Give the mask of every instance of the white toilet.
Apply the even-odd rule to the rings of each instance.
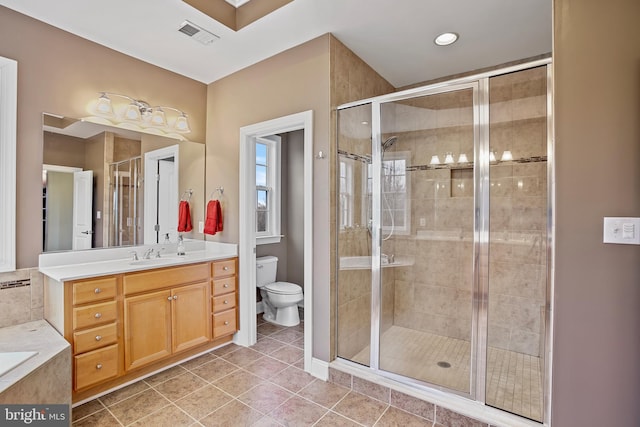
[[[276,282],[276,275],[278,258],[274,256],[266,256],[256,258],[256,286],[260,289],[262,298],[264,311],[263,318],[264,320],[277,325],[286,326],[295,326],[299,324],[300,320],[298,312],[298,303],[303,300],[303,291],[301,286],[287,282]]]

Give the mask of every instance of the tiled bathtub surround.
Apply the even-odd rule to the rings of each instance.
[[[28,269],[22,269],[8,273],[0,273],[0,327],[16,325],[35,320],[39,320],[43,319],[44,296],[43,295],[43,277],[36,267]]]

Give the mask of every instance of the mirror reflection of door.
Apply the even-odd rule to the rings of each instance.
[[[73,206],[72,210],[73,226],[73,239],[72,250],[90,249],[92,245],[93,228],[92,223],[93,183],[93,171],[87,171],[75,172],[73,175]]]
[[[80,168],[45,164],[43,170],[43,251],[58,251],[76,249],[87,249],[92,247],[93,233],[92,215],[93,195],[93,171],[84,171]]]
[[[171,242],[177,242],[178,205],[179,201],[178,188],[178,164],[179,148],[177,144],[172,146],[147,152],[144,156],[144,175],[145,179],[144,206],[144,244],[160,243],[164,241],[164,237],[167,233]]]

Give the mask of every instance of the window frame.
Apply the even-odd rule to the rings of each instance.
[[[258,144],[266,145],[267,149],[266,167],[267,169],[266,186],[261,186],[257,185],[257,176],[255,184],[255,193],[256,197],[255,201],[256,219],[255,227],[257,245],[279,243],[282,237],[281,232],[281,138],[277,135],[271,135],[269,136],[257,137],[254,143],[256,148]],[[257,231],[258,211],[267,211],[267,226],[266,231],[261,232]],[[267,209],[258,209],[258,191],[267,191]],[[257,154],[254,163],[254,169],[260,164],[257,164]]]

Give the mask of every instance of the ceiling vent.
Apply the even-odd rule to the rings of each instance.
[[[178,31],[184,34],[205,45],[210,44],[219,39],[220,37],[204,29],[189,21],[185,20],[181,25]]]

